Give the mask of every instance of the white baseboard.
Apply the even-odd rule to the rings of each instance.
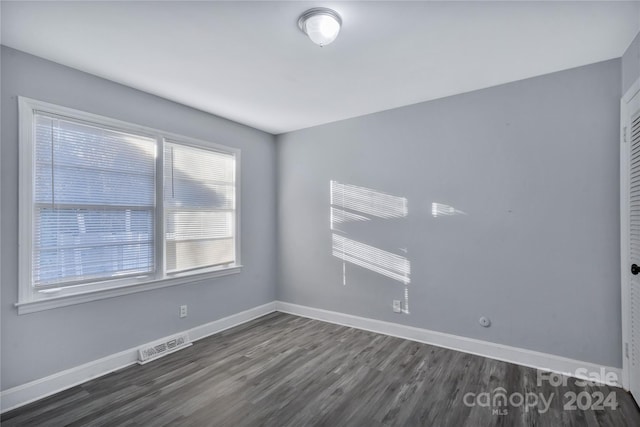
[[[93,379],[136,363],[138,358],[138,348],[146,344],[142,343],[138,347],[130,349],[63,371],[0,392],[0,414],[59,392]],[[187,331],[192,341],[198,340],[270,313],[275,311],[276,302],[270,302],[191,329]]]
[[[614,386],[621,387],[622,372],[620,368],[609,367],[539,352],[440,332],[362,317],[305,306],[280,301],[276,301],[276,310],[282,312],[342,325],[419,342],[437,346],[533,368]],[[594,373],[599,376],[594,379]]]
[[[275,301],[187,330],[193,342],[275,311],[287,313],[424,343],[498,360],[579,378],[593,380],[620,387],[622,375],[620,368],[608,367],[530,350],[514,347],[388,322],[310,307],[279,301]],[[133,364],[137,362],[137,351],[139,346],[63,371],[0,392],[0,414]],[[593,377],[580,375],[581,369],[588,374],[595,373],[604,374],[602,382]]]

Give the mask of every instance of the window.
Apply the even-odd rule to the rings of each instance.
[[[21,313],[40,309],[153,288],[239,271],[237,185],[238,150],[208,143],[20,97],[20,289],[18,307]]]
[[[165,142],[164,175],[166,271],[170,273],[231,264],[235,261],[235,182],[235,156],[182,145],[172,142]]]

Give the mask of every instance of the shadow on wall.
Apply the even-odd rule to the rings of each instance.
[[[332,233],[332,255],[342,261],[342,285],[347,286],[347,263],[373,272],[399,283],[403,286],[403,300],[400,308],[393,308],[405,314],[409,314],[409,285],[411,281],[411,263],[408,256],[406,237],[401,231],[401,224],[393,220],[404,220],[408,215],[408,200],[404,197],[392,195],[369,188],[346,184],[334,180],[330,182],[330,229]],[[468,214],[447,204],[431,202],[431,218],[435,219]],[[376,240],[377,244],[371,244],[371,240]]]
[[[398,248],[396,253],[383,249],[346,237],[356,230],[349,226],[354,223],[369,222],[373,227],[373,220],[387,220],[405,218],[408,214],[408,203],[406,198],[388,194],[368,188],[345,184],[331,180],[330,185],[330,228],[332,232],[332,255],[342,261],[343,273],[343,285],[347,285],[346,263],[361,267],[401,283],[404,288],[404,303],[401,309],[404,314],[409,314],[410,261],[407,257],[407,248]]]

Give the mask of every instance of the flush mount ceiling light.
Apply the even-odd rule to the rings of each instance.
[[[340,30],[342,22],[340,15],[332,9],[324,8],[312,8],[303,13],[298,20],[298,26],[314,43],[322,47],[331,43],[335,40]]]

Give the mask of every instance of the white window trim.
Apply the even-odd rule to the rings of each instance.
[[[241,233],[241,202],[241,162],[239,149],[217,144],[106,117],[23,97],[18,97],[19,113],[19,268],[18,301],[15,305],[19,314],[23,314],[107,298],[187,283],[199,282],[216,277],[239,273],[242,268],[240,259],[241,251],[240,239]],[[164,257],[156,257],[156,274],[148,276],[111,280],[84,285],[64,287],[54,290],[35,291],[32,286],[33,201],[34,155],[33,125],[36,111],[93,123],[109,128],[136,133],[156,139],[157,143],[156,172],[156,200],[155,213],[157,222],[155,241],[156,254],[164,254],[164,218],[162,173],[163,145],[165,140],[194,147],[215,150],[235,156],[235,263],[229,266],[211,268],[182,273],[164,275]]]

